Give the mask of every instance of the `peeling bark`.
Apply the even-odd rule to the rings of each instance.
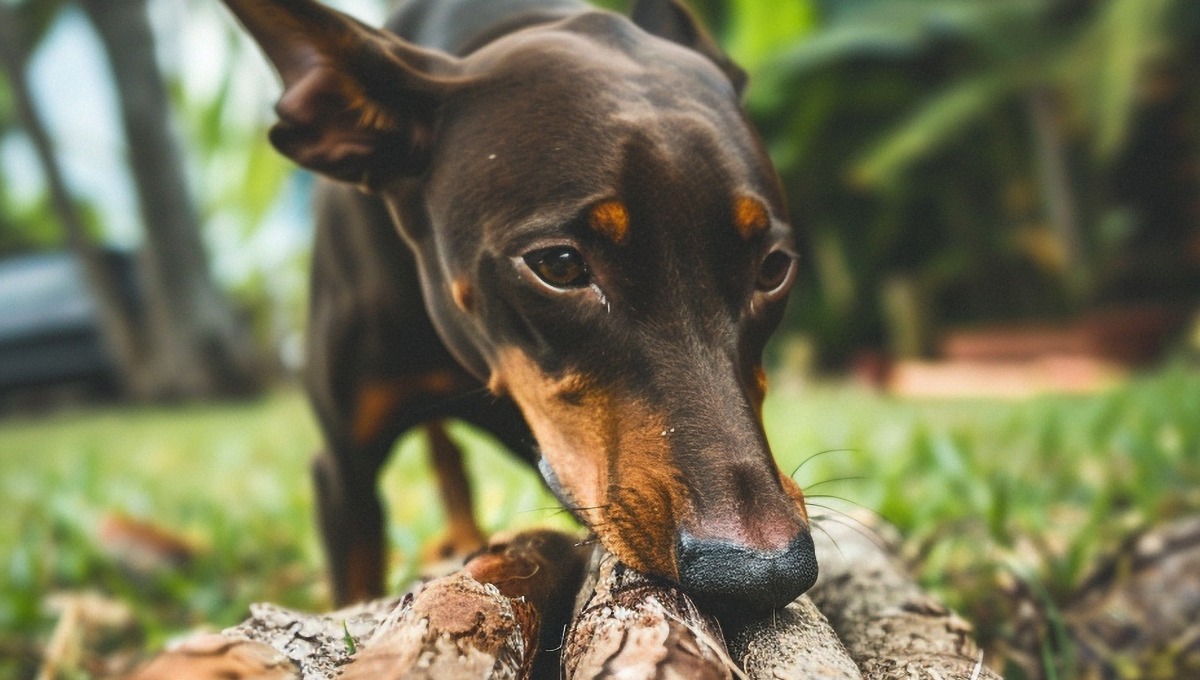
[[[1149,530],[1132,537],[1114,557],[1096,570],[1061,613],[1076,650],[1079,677],[1118,677],[1132,669],[1155,669],[1159,677],[1200,677],[1200,517],[1189,517]],[[1040,677],[1041,673],[1031,673],[1030,677]]]
[[[399,608],[363,645],[363,650],[348,663],[339,677],[348,680],[415,678],[443,679],[494,678],[504,680],[528,677],[536,649],[539,615],[527,600],[505,598],[494,585],[480,583],[463,571],[431,582],[419,591],[406,607]]]
[[[578,612],[568,635],[563,654],[563,678],[629,678],[702,680],[731,679],[733,666],[715,620],[703,615],[686,595],[671,585],[642,575],[628,568],[602,549],[597,549],[593,556],[588,580],[581,592]]]
[[[875,679],[961,678],[996,680],[1000,677],[981,663],[984,657],[972,638],[972,628],[969,623],[922,591],[895,556],[896,546],[884,534],[890,529],[857,527],[837,522],[826,522],[814,535],[820,563],[820,577],[809,595],[830,623],[860,669],[864,678]]]
[[[423,678],[454,680],[462,678],[596,678],[701,680],[807,678],[856,680],[860,678],[999,678],[981,665],[968,624],[921,592],[888,551],[858,532],[829,527],[832,536],[817,540],[823,575],[811,594],[762,619],[739,625],[726,632],[672,584],[634,572],[601,549],[580,550],[575,537],[552,531],[530,531],[497,540],[453,574],[418,585],[406,595],[320,615],[301,614],[269,605],[255,605],[250,620],[217,636],[204,636],[163,654],[132,675],[129,680],[257,678],[305,680]],[[562,632],[574,612],[568,633]]]
[[[732,654],[750,678],[821,678],[825,680],[858,680],[863,676],[826,618],[807,596],[802,596],[784,609],[766,618],[730,632],[728,643]]]

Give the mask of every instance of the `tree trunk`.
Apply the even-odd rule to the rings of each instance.
[[[170,112],[167,91],[156,61],[154,37],[149,25],[145,0],[81,0],[81,4],[101,39],[107,55],[118,94],[132,172],[144,227],[141,267],[145,292],[145,327],[153,352],[148,365],[152,395],[158,398],[191,398],[250,392],[257,387],[257,358],[248,331],[211,279],[200,233],[199,219],[186,186],[181,155],[170,129]]]
[[[140,371],[148,349],[138,328],[134,311],[123,294],[117,275],[102,251],[90,238],[83,220],[71,195],[58,162],[53,142],[36,109],[26,75],[27,62],[31,47],[28,37],[20,33],[23,25],[15,11],[0,2],[0,63],[12,93],[18,120],[33,146],[50,193],[52,210],[63,226],[69,247],[81,263],[90,288],[95,297],[101,334],[128,390],[136,393],[143,388],[144,374]]]

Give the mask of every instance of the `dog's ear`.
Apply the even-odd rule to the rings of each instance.
[[[331,177],[371,189],[393,177],[420,173],[427,162],[438,106],[455,85],[458,63],[449,55],[416,47],[385,31],[373,29],[348,16],[310,0],[224,0],[266,54],[283,81],[284,91],[275,108],[280,120],[269,133],[272,144],[300,165]]]
[[[711,60],[724,72],[739,94],[743,91],[748,78],[746,72],[738,66],[728,57],[685,5],[679,0],[637,0],[631,12],[633,22],[647,32],[672,41],[699,52]]]

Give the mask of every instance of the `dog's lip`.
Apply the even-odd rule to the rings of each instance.
[[[561,483],[546,457],[542,455],[540,447],[535,445],[533,448],[538,456],[537,466],[540,474],[550,490],[563,506],[582,523],[587,527],[588,523],[583,518],[579,516],[577,504]]]

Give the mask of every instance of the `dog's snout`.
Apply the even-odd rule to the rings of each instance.
[[[681,533],[678,543],[679,584],[704,608],[718,614],[737,617],[748,616],[783,607],[812,587],[817,578],[818,568],[813,541],[806,529],[797,535],[783,549],[769,550],[755,549],[739,543],[719,539],[701,538],[687,532]]]

